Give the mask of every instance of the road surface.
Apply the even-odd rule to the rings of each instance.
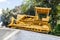
[[[3,40],[60,40],[60,37],[50,35],[46,34],[38,33],[29,31],[21,30],[11,29],[7,28],[3,28],[1,29],[0,27],[0,39]]]

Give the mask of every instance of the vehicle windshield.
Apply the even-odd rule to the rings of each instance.
[[[47,16],[47,14],[38,14],[38,15],[40,19],[48,17]]]

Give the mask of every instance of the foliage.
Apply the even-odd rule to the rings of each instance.
[[[53,29],[52,33],[53,35],[60,36],[60,24],[59,24]]]
[[[24,2],[21,6],[21,12],[24,13],[28,10],[31,4],[29,3],[32,3],[28,0],[26,0],[25,3]]]
[[[3,25],[7,26],[9,24],[10,20],[11,17],[14,16],[8,8],[5,10],[3,8],[2,13],[1,19],[3,23]]]

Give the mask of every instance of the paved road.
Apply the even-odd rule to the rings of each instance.
[[[50,35],[39,33],[28,31],[23,30],[19,30],[7,29],[3,28],[1,29],[0,27],[0,40],[60,40],[60,37]]]
[[[34,32],[28,31],[20,30],[21,31],[17,33],[17,35],[13,36],[16,38],[12,39],[14,38],[10,39],[13,40],[11,39],[15,40],[60,40],[60,37],[58,37],[50,35],[43,34]]]

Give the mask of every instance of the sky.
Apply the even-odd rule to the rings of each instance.
[[[0,10],[2,8],[6,9],[4,8],[14,8],[15,6],[22,5],[20,4],[24,1],[22,0],[0,0]]]
[[[5,8],[13,9],[14,7],[22,4],[23,0],[0,0],[0,12],[1,14],[1,9],[7,9]]]

